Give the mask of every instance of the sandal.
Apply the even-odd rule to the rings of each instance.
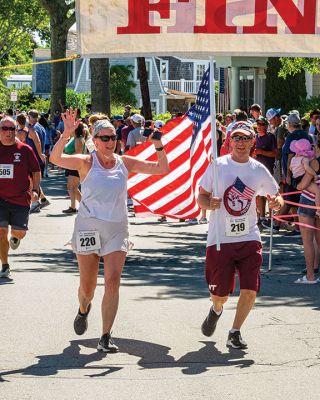
[[[306,275],[305,275],[302,277],[297,279],[294,283],[299,284],[314,284],[319,283],[318,279],[317,279],[310,281],[308,280]]]

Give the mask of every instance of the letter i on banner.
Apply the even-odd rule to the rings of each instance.
[[[218,178],[216,162],[217,156],[217,148],[216,117],[215,92],[214,64],[214,60],[213,57],[210,57],[210,103],[211,125],[211,133],[212,147],[213,165],[213,169],[214,187],[213,196],[217,196],[218,186]],[[217,251],[220,251],[220,245],[219,228],[218,223],[220,210],[218,209],[214,211],[216,214],[216,222],[214,226],[216,238],[216,243]]]

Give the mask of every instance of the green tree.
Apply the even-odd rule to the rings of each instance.
[[[38,0],[1,0],[0,13],[0,66],[5,66],[9,64],[13,64],[26,63],[31,61],[34,48],[37,46],[33,35],[37,34],[43,39],[48,35],[49,29],[47,16],[43,8],[39,6]],[[2,70],[1,76],[12,73],[12,70]],[[18,69],[17,72],[25,72],[25,69]],[[30,67],[28,71],[32,69]]]
[[[266,96],[265,100],[267,109],[273,107],[280,107],[285,112],[299,108],[302,102],[307,96],[306,89],[305,76],[304,72],[298,72],[294,77],[289,75],[285,79],[278,76],[281,69],[281,62],[279,58],[269,58],[267,63],[266,80]]]
[[[110,68],[110,89],[112,102],[115,104],[127,104],[136,105],[136,99],[134,94],[130,91],[136,87],[136,85],[133,80],[133,66],[119,65],[115,65]]]
[[[75,0],[39,0],[40,4],[47,10],[50,18],[51,40],[51,59],[61,59],[66,57],[67,40],[68,32],[71,27],[76,22],[75,11]],[[51,97],[51,109],[52,115],[55,110],[60,108],[59,104],[60,100],[64,104],[66,104],[66,62],[52,63]]]
[[[293,76],[305,70],[306,70],[312,74],[320,73],[320,58],[308,58],[294,57],[296,58],[290,57],[283,57],[285,58],[280,58],[281,68],[278,75],[284,78],[288,76]]]

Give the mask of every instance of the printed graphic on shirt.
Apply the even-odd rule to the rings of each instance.
[[[14,153],[14,162],[20,162],[21,160],[21,153]]]
[[[227,188],[224,194],[224,205],[228,213],[233,216],[240,216],[245,214],[249,209],[255,192],[250,188],[243,183],[239,177],[237,177],[233,184]]]

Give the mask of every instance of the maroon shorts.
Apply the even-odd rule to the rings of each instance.
[[[260,288],[260,268],[262,264],[262,246],[260,241],[249,241],[248,242],[228,243],[221,244],[221,250],[217,251],[215,245],[207,247],[206,256],[206,263],[205,270],[206,278],[211,294],[221,297],[227,296],[234,291],[236,280],[235,281],[237,271],[240,284],[240,289],[248,289],[258,292]]]

